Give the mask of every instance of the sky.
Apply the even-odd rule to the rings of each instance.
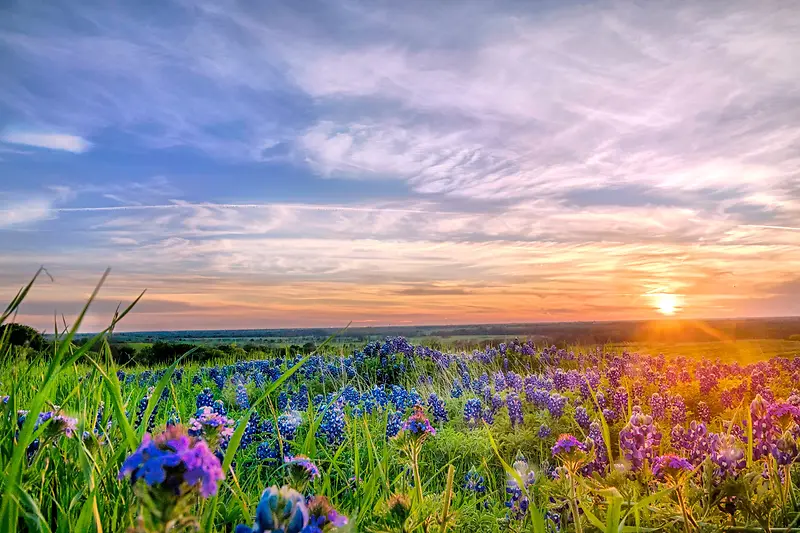
[[[632,319],[656,318],[665,301],[682,317],[800,316],[800,12],[795,1],[611,2],[585,1],[442,2],[416,1],[259,2],[211,1],[9,1],[0,3],[0,301],[7,302],[42,264],[51,276],[42,276],[16,319],[48,331],[74,318],[107,266],[112,270],[83,328],[96,330],[107,324],[116,306],[148,292],[118,329],[149,330],[405,324],[441,324]]]

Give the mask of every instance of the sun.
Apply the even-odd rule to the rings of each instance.
[[[654,295],[656,308],[661,313],[668,316],[673,315],[678,311],[680,307],[678,295],[670,293],[660,293]]]

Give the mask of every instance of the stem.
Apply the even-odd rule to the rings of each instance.
[[[684,521],[684,529],[687,533],[691,533],[691,526],[686,506],[683,495],[683,487],[679,484],[676,488],[676,493],[681,510]]]
[[[445,499],[440,521],[441,526],[440,533],[446,533],[450,517],[449,512],[452,494],[453,482],[455,469],[453,465],[451,464],[448,469],[447,482],[445,494]]]
[[[582,533],[582,529],[579,512],[577,498],[577,494],[574,474],[570,468],[569,472],[571,495],[570,507],[573,515],[573,519],[575,524],[575,529],[576,533]]]
[[[420,446],[415,442],[412,446],[412,471],[414,479],[415,487],[418,502],[421,506],[423,500],[423,496],[421,479],[419,471],[419,467],[418,462],[419,458]]]

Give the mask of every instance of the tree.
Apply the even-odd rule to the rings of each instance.
[[[5,344],[13,346],[27,346],[36,351],[42,350],[45,346],[45,340],[42,334],[33,328],[23,324],[11,323],[0,326],[0,338],[5,339]]]

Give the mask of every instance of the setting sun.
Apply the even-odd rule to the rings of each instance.
[[[655,295],[655,303],[659,312],[665,315],[673,315],[679,310],[679,300],[677,294],[664,293]]]

